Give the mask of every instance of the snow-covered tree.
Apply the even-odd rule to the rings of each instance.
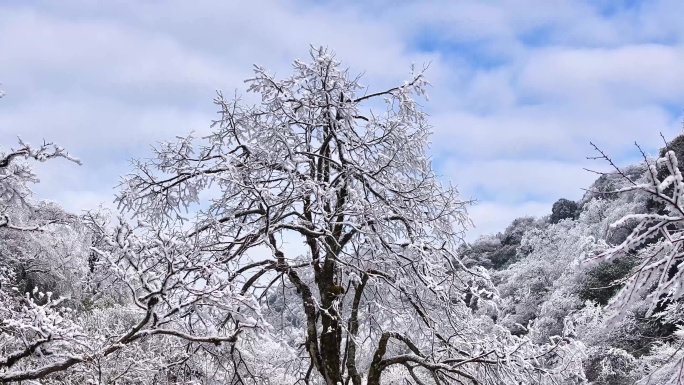
[[[640,300],[645,296],[649,302],[649,314],[653,313],[655,309],[667,299],[674,300],[679,299],[684,293],[684,270],[679,267],[683,257],[682,244],[684,237],[684,181],[678,166],[678,159],[673,151],[667,151],[664,156],[651,161],[644,156],[648,169],[645,175],[645,180],[634,180],[618,169],[617,171],[630,185],[616,190],[615,193],[641,192],[665,206],[663,213],[631,213],[612,223],[610,228],[617,228],[632,221],[637,223],[627,238],[620,244],[607,250],[592,258],[595,261],[604,261],[638,252],[642,258],[639,265],[625,281],[625,287],[611,302],[616,308],[626,307],[634,301]],[[665,167],[668,172],[662,181],[658,176],[659,167]]]
[[[609,322],[613,324],[620,322],[628,312],[640,306],[646,308],[646,317],[655,316],[669,322],[681,322],[680,302],[684,293],[684,269],[682,263],[684,256],[683,248],[684,232],[684,181],[676,154],[666,146],[657,159],[650,159],[642,152],[646,168],[643,179],[637,179],[620,169],[602,151],[600,157],[608,161],[626,186],[615,190],[615,194],[630,194],[637,192],[646,196],[656,203],[657,212],[631,213],[614,222],[610,227],[617,228],[627,225],[631,225],[631,233],[618,245],[608,249],[594,257],[590,261],[608,261],[618,258],[636,258],[638,262],[630,274],[620,282],[625,285],[609,304],[613,314]],[[682,383],[684,379],[684,359],[680,353],[681,341],[678,347],[667,344],[660,350],[669,352],[669,359],[660,361],[662,367],[648,370],[649,374],[641,383]]]
[[[578,222],[566,219],[543,228],[530,228],[523,236],[520,248],[526,255],[508,268],[496,273],[496,280],[500,282],[498,289],[503,300],[501,307],[502,311],[501,323],[513,331],[519,333],[527,333],[526,327],[531,320],[535,322],[534,332],[530,334],[536,341],[544,341],[555,335],[562,334],[564,329],[564,317],[574,310],[582,306],[583,301],[579,300],[577,293],[584,273],[576,269],[575,262],[584,255],[592,255],[593,251],[601,247],[602,242],[587,233],[587,228]]]
[[[14,369],[21,367],[24,359],[36,354],[44,356],[49,354],[48,345],[57,347],[64,341],[74,342],[78,337],[78,326],[62,317],[60,305],[75,287],[65,284],[69,279],[79,275],[78,264],[70,264],[71,252],[78,252],[78,229],[72,226],[75,219],[53,205],[47,204],[35,204],[30,199],[29,183],[37,182],[37,178],[26,160],[43,161],[60,156],[79,164],[78,160],[56,145],[49,143],[34,147],[20,139],[18,149],[0,152],[0,236],[2,240],[0,249],[0,381],[10,381]],[[58,291],[65,297],[55,298]],[[24,295],[23,290],[31,291]],[[61,234],[53,237],[56,232]]]
[[[66,213],[54,203],[37,202],[31,198],[29,184],[39,181],[27,160],[42,161],[60,157],[80,163],[61,148],[48,142],[36,148],[20,139],[19,148],[0,153],[0,382],[39,381],[44,384],[125,383],[150,383],[155,381],[191,383],[197,381],[224,383],[246,372],[245,366],[225,368],[220,360],[210,360],[215,356],[227,357],[232,366],[237,347],[228,343],[235,342],[237,333],[258,328],[258,305],[250,298],[240,296],[229,282],[225,268],[214,269],[203,261],[204,254],[189,240],[180,241],[172,225],[150,229],[142,225],[130,226],[124,219],[112,227],[107,217],[94,212],[83,218]],[[222,329],[217,326],[229,316],[234,318],[244,314],[241,324]],[[269,340],[248,332],[242,342],[268,344]],[[272,352],[277,352],[278,344],[274,342]],[[257,372],[247,374],[255,378]]]
[[[372,385],[403,378],[415,383],[530,384],[555,383],[561,379],[581,380],[576,348],[570,339],[559,338],[544,346],[532,344],[524,337],[516,337],[484,315],[474,314],[463,298],[480,297],[482,308],[493,295],[486,271],[463,267],[454,251],[468,222],[465,201],[459,199],[456,189],[441,186],[424,151],[430,131],[426,116],[412,96],[425,94],[426,82],[421,72],[414,72],[403,85],[378,92],[369,92],[325,49],[311,49],[311,62],[295,61],[293,75],[280,81],[258,65],[248,85],[262,100],[257,106],[245,106],[239,99],[227,100],[220,94],[215,101],[222,114],[213,133],[199,140],[190,136],[160,145],[154,159],[135,162],[136,171],[123,179],[117,200],[122,208],[153,229],[175,229],[172,237],[158,242],[187,250],[188,262],[152,258],[175,273],[175,264],[189,263],[207,287],[215,285],[223,300],[235,305],[217,330],[231,337],[241,326],[259,324],[240,315],[244,308],[261,309],[265,319],[295,354],[287,369],[303,383]],[[139,307],[157,315],[149,302],[168,281],[140,278],[130,287],[139,297]],[[118,242],[122,258],[132,251],[148,253],[139,243]],[[136,253],[132,271],[143,271],[151,262]],[[187,283],[174,279],[169,282],[191,292]],[[169,312],[187,302],[168,303]]]

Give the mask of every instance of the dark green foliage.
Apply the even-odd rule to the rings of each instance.
[[[44,304],[47,302],[47,298],[38,296],[34,293],[34,289],[41,292],[53,292],[57,298],[61,294],[58,290],[56,277],[52,276],[50,272],[40,271],[32,271],[24,266],[18,267],[17,280],[14,287],[17,287],[19,293],[23,294],[28,293],[31,297],[35,299],[38,304]]]
[[[458,250],[463,262],[468,266],[478,265],[490,269],[501,270],[515,262],[521,258],[520,251],[520,245],[524,235],[529,230],[542,227],[544,225],[543,221],[530,217],[522,217],[514,220],[506,229],[503,234],[481,238],[475,241],[472,245],[467,246],[463,246]]]
[[[611,245],[618,245],[622,243],[631,233],[637,225],[639,223],[636,221],[630,221],[623,225],[616,228],[611,229],[606,236],[606,242]]]
[[[546,224],[543,220],[528,216],[515,219],[506,229],[503,235],[502,244],[509,247],[507,248],[502,248],[497,255],[502,263],[498,263],[501,269],[519,260],[529,254],[532,250],[522,247],[521,243],[524,236],[530,230],[543,228]]]
[[[493,268],[490,256],[491,254],[496,252],[501,247],[501,243],[499,237],[487,237],[485,238],[481,238],[477,240],[470,245],[462,245],[458,251],[463,263],[467,266],[481,266],[489,269]]]
[[[612,346],[625,350],[637,358],[649,354],[654,343],[662,340],[672,335],[676,329],[675,325],[660,322],[658,319],[652,317],[648,318],[645,317],[646,309],[640,309],[634,314],[629,316],[632,322],[624,322],[612,333],[616,336],[611,340]]]
[[[584,361],[585,376],[594,384],[611,385],[633,384],[644,375],[643,368],[638,361],[640,357],[651,354],[651,350],[658,342],[666,340],[676,329],[675,325],[660,322],[656,318],[645,318],[645,310],[641,309],[634,313],[630,314],[605,335],[604,343],[590,350],[588,357]]]
[[[506,229],[503,235],[502,244],[507,245],[520,245],[525,232],[533,228],[538,228],[540,227],[537,220],[533,217],[528,216],[515,219],[511,223]]]
[[[557,223],[564,219],[576,219],[579,215],[579,206],[576,202],[563,198],[561,198],[553,204],[552,209],[552,213],[550,217],[550,222],[553,224]]]
[[[614,281],[627,277],[630,273],[632,269],[638,262],[637,258],[633,257],[615,259],[611,261],[602,263],[587,272],[586,280],[578,292],[579,297],[584,301],[589,300],[594,301],[602,305],[606,305],[610,299],[614,296],[623,285],[613,285]]]
[[[493,269],[499,270],[517,260],[516,255],[517,245],[503,245],[497,249],[493,251],[488,255],[491,265]]]
[[[460,254],[462,258],[462,262],[467,266],[481,266],[489,269],[500,270],[517,260],[516,255],[517,246],[513,245],[503,245],[499,242],[478,240],[468,247],[467,246],[460,248]]]
[[[584,362],[584,368],[587,379],[593,383],[604,385],[618,385],[631,384],[635,382],[639,379],[638,373],[634,373],[637,368],[637,363],[634,358],[622,351],[611,349],[606,347],[592,351]],[[606,366],[610,368],[610,371],[603,370]]]

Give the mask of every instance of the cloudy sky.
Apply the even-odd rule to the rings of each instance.
[[[150,145],[192,131],[207,132],[210,121],[217,116],[212,101],[216,90],[241,92],[255,62],[285,76],[293,59],[307,58],[310,44],[335,49],[338,58],[355,73],[364,73],[362,83],[377,90],[406,80],[411,64],[431,63],[427,75],[433,86],[426,106],[435,133],[430,151],[442,180],[456,184],[464,197],[479,201],[469,210],[476,225],[468,237],[503,230],[511,220],[522,215],[547,215],[557,198],[579,199],[595,176],[582,168],[607,169],[603,164],[585,160],[593,154],[591,140],[624,165],[639,159],[633,143],[637,141],[653,154],[662,143],[659,132],[671,139],[680,132],[684,99],[684,2],[680,0],[599,0],[405,1],[401,0],[341,1],[120,0],[116,1],[72,0],[47,1],[5,0],[0,1],[0,82],[7,95],[0,101],[0,145],[13,147],[18,135],[32,143],[48,140],[57,142],[84,161],[81,167],[60,160],[38,166],[41,183],[34,188],[38,197],[54,200],[73,211],[91,208],[102,202],[110,204],[119,176],[130,169],[127,159],[150,156]]]

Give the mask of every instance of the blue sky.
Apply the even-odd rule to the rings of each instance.
[[[547,215],[554,201],[562,197],[578,200],[596,176],[583,170],[586,166],[606,170],[606,165],[584,159],[595,154],[588,142],[593,141],[623,165],[639,159],[633,144],[636,140],[653,154],[661,143],[659,131],[670,139],[681,132],[684,85],[684,3],[680,0],[624,1],[505,0],[499,1],[279,1],[245,2],[217,0],[173,1],[122,0],[114,2],[75,0],[50,1],[4,1],[0,3],[0,82],[7,95],[0,103],[0,145],[14,146],[18,134],[31,143],[45,139],[57,142],[82,159],[83,166],[51,161],[37,167],[43,182],[35,187],[37,197],[54,200],[74,211],[95,207],[99,202],[111,203],[119,176],[129,170],[128,158],[149,156],[151,144],[191,131],[206,132],[215,114],[212,102],[215,90],[242,92],[254,62],[285,76],[293,59],[306,57],[309,44],[329,46],[353,72],[364,72],[363,83],[376,90],[404,81],[412,64],[429,63],[430,101],[424,104],[435,132],[430,152],[443,182],[456,184],[464,197],[479,200],[469,211],[476,226],[467,237],[503,230],[511,220],[522,215]]]

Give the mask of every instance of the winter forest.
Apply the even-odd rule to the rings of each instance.
[[[457,188],[439,180],[428,154],[432,125],[423,109],[430,72],[415,66],[405,82],[386,89],[369,90],[331,49],[312,48],[307,59],[294,61],[289,74],[277,76],[257,65],[242,91],[259,97],[254,105],[219,93],[214,100],[218,113],[208,136],[188,133],[155,145],[153,157],[133,160],[112,196],[117,209],[93,207],[82,213],[71,213],[30,193],[40,177],[32,168],[39,162],[57,163],[64,174],[81,163],[77,154],[54,143],[2,143],[0,169],[0,382],[23,384],[426,384],[683,384],[684,182],[678,159],[684,159],[684,136],[662,139],[662,149],[653,155],[641,150],[642,162],[619,165],[597,145],[593,155],[600,171],[580,201],[559,198],[546,217],[521,216],[499,232],[468,241],[463,237],[472,226],[468,210],[478,203],[462,197]]]

